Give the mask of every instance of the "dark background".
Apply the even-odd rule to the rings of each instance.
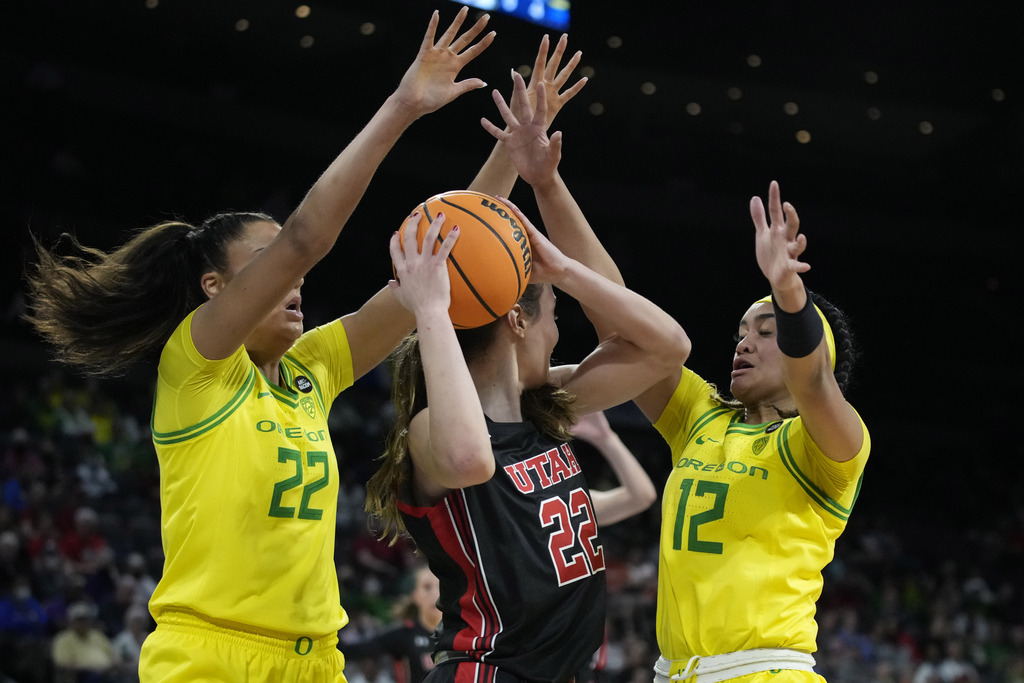
[[[1024,246],[1016,211],[1024,182],[1024,64],[1012,3],[723,1],[621,3],[576,1],[572,6],[571,48],[583,50],[591,81],[554,123],[565,135],[562,173],[631,285],[677,316],[695,342],[690,366],[711,381],[727,387],[735,324],[748,304],[768,291],[755,263],[748,200],[776,178],[800,214],[809,242],[807,283],[849,312],[865,354],[852,400],[873,432],[874,448],[859,507],[867,514],[909,514],[969,525],[1008,514],[1023,501],[1020,438]],[[3,254],[4,374],[41,372],[47,356],[16,317],[30,229],[49,241],[71,230],[85,243],[109,249],[128,231],[174,216],[195,222],[220,209],[263,209],[283,221],[308,187],[389,94],[414,56],[431,10],[438,7],[445,27],[459,6],[443,0],[350,0],[312,3],[309,18],[297,18],[294,3],[184,0],[105,2],[22,1],[5,4],[0,52],[3,65],[3,224],[11,240]],[[308,276],[303,301],[311,324],[356,308],[390,276],[386,240],[414,204],[434,193],[467,185],[493,144],[478,118],[498,119],[488,89],[476,91],[413,125],[389,156],[332,254]],[[543,29],[495,14],[496,42],[463,72],[509,93],[509,68],[531,64]],[[567,297],[562,297],[560,360],[577,361],[594,340]],[[613,413],[615,424],[645,441],[651,434],[628,408]],[[530,212],[531,192],[521,184],[512,197]],[[799,130],[810,132],[810,143],[797,142]]]

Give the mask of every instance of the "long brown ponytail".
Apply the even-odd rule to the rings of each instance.
[[[137,232],[127,242],[109,253],[80,244],[73,236],[64,235],[72,253],[63,255],[46,248],[33,236],[37,260],[26,269],[30,310],[25,319],[54,347],[57,360],[78,367],[83,373],[99,376],[121,375],[138,361],[157,353],[183,318],[207,299],[199,283],[202,273],[226,267],[226,245],[239,237],[247,223],[274,219],[259,213],[231,213],[214,216],[198,228],[180,221],[163,222]]]

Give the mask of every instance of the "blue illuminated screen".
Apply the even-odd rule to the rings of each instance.
[[[490,12],[501,13],[517,17],[524,20],[557,30],[569,30],[570,0],[458,0],[463,4]]]

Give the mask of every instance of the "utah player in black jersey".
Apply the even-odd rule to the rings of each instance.
[[[589,489],[569,443],[575,415],[597,411],[627,401],[687,358],[690,343],[678,323],[650,301],[564,256],[515,208],[515,217],[528,231],[533,257],[532,281],[520,301],[503,317],[484,327],[456,332],[449,319],[450,288],[445,261],[459,234],[450,230],[436,254],[419,253],[414,230],[406,230],[404,246],[396,233],[390,247],[398,279],[389,283],[398,298],[416,317],[417,331],[394,354],[394,397],[396,417],[381,464],[368,486],[368,508],[380,521],[385,535],[409,532],[439,579],[442,618],[435,655],[437,666],[426,681],[572,681],[601,644],[604,626],[604,557]],[[600,310],[605,331],[598,346],[578,366],[548,367],[557,336],[554,287],[577,299],[586,309]],[[422,243],[434,245],[443,220],[434,220]]]
[[[441,613],[436,605],[439,595],[439,582],[426,564],[421,564],[408,575],[409,586],[402,600],[395,605],[396,623],[369,638],[342,643],[347,665],[351,667],[363,659],[387,655],[393,660],[395,683],[418,683],[434,667],[432,635],[441,620]],[[605,459],[619,484],[607,490],[591,489],[590,493],[596,519],[601,528],[625,519],[646,510],[657,498],[657,491],[645,469],[611,426],[604,412],[595,412],[580,417],[572,429],[573,438],[587,443]]]

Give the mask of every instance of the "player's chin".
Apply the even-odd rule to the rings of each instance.
[[[298,340],[302,335],[304,331],[304,326],[302,321],[283,321],[276,326],[277,330],[277,336],[288,341],[291,344]]]
[[[744,381],[742,377],[738,378],[733,378],[729,388],[731,395],[737,400],[741,402],[745,401],[744,397],[748,395],[750,387],[749,383]]]

